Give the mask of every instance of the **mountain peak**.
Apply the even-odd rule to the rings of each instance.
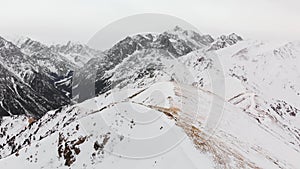
[[[69,41],[64,45],[60,45],[62,46],[69,47],[79,47],[88,46],[79,42]]]
[[[216,40],[211,46],[208,50],[216,50],[224,48],[228,46],[234,45],[234,44],[238,43],[238,42],[243,40],[243,38],[235,33],[232,33],[228,35],[222,35],[216,39]]]
[[[1,49],[4,45],[5,47],[5,42],[6,40],[0,36],[0,47]]]
[[[228,35],[229,39],[234,39],[238,41],[242,41],[243,39],[243,38],[235,33],[230,33],[232,34]]]
[[[184,29],[177,25],[172,29],[176,32],[177,31],[181,31],[179,32],[184,31]]]
[[[27,37],[28,38],[26,38],[23,40],[19,42],[19,47],[22,49],[29,49],[34,51],[38,51],[49,48],[44,44],[40,42]]]
[[[68,53],[72,51],[77,52],[75,53],[80,53],[80,51],[82,51],[85,46],[86,48],[86,45],[75,42],[69,41],[65,44],[61,44],[63,45],[58,44],[56,45],[52,45],[51,48],[59,48],[59,51],[63,53]]]
[[[172,34],[180,34],[186,36],[194,36],[196,34],[201,35],[200,33],[194,30],[186,29],[183,28],[179,26],[175,26],[174,28],[167,31],[165,32]]]
[[[2,48],[11,49],[15,49],[18,47],[16,46],[11,42],[7,40],[0,36],[0,50]]]
[[[243,38],[235,33],[232,33],[228,35],[222,35],[217,39],[225,40],[230,39],[231,40],[242,41],[243,39]]]

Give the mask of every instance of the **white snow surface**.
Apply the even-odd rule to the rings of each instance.
[[[159,82],[141,90],[124,90],[108,93],[74,106],[65,107],[57,112],[51,111],[42,118],[28,127],[25,117],[20,117],[16,120],[5,118],[2,126],[9,123],[7,131],[11,137],[17,133],[14,143],[21,145],[28,136],[35,132],[35,140],[31,140],[30,144],[26,145],[18,152],[11,154],[10,147],[6,146],[6,151],[1,152],[1,158],[0,165],[8,169],[20,167],[31,168],[69,168],[65,163],[70,157],[66,155],[69,149],[71,153],[71,168],[197,168],[296,168],[300,166],[299,155],[299,147],[293,147],[290,142],[273,134],[242,110],[221,98],[218,100],[225,102],[221,116],[217,118],[211,129],[206,128],[214,113],[210,111],[211,106],[220,106],[218,101],[212,101],[213,94],[189,85],[183,85],[173,82]],[[71,147],[80,149],[78,153]],[[61,158],[59,154],[60,148],[62,153]],[[275,126],[272,130],[278,130]],[[77,142],[84,139],[82,143]],[[95,148],[98,143],[99,147]],[[17,125],[11,127],[9,125]]]

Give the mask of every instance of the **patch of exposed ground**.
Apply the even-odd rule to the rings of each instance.
[[[64,165],[69,166],[71,166],[76,160],[76,156],[80,154],[81,150],[80,151],[79,145],[83,144],[86,141],[87,137],[80,137],[76,139],[72,140],[68,140],[67,136],[66,138],[62,133],[59,133],[58,144],[58,152],[59,158],[63,158],[65,161]]]

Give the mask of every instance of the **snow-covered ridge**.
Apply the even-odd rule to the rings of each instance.
[[[128,156],[135,157],[134,154],[149,157],[135,164],[139,167],[148,168],[154,165],[158,168],[164,168],[171,165],[174,157],[179,156],[178,165],[193,168],[203,166],[209,168],[296,168],[299,164],[299,147],[295,147],[285,138],[276,136],[272,133],[279,130],[274,126],[263,126],[254,119],[250,118],[248,114],[225,101],[223,114],[213,130],[206,130],[205,127],[210,116],[209,105],[214,103],[210,101],[213,96],[209,93],[187,85],[182,85],[170,82],[161,82],[141,90],[126,90],[108,93],[74,106],[64,108],[50,112],[36,122],[31,122],[22,117],[13,120],[8,117],[3,120],[1,124],[4,134],[1,138],[6,138],[10,141],[2,140],[1,163],[12,168],[18,165],[35,168],[53,168],[57,167],[64,168],[89,168],[94,167],[115,168],[123,164],[128,167],[137,161],[128,158]],[[178,139],[186,138],[170,150],[158,156],[151,157],[151,153],[161,153],[162,149],[171,147],[176,143],[171,138]],[[160,117],[158,121],[145,125],[140,123],[142,119],[147,121],[156,116]],[[154,142],[140,141],[133,138],[150,138],[151,134]],[[171,144],[155,144],[155,139]],[[146,113],[141,120],[138,115],[140,111]],[[187,156],[196,162],[192,163],[185,160]],[[157,89],[161,91],[163,95],[156,93]],[[150,145],[153,151],[148,150]],[[274,143],[279,148],[274,148]],[[119,156],[113,156],[115,152]]]

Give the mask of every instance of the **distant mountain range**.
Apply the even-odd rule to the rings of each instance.
[[[128,37],[118,43],[108,50],[103,52],[95,49],[90,48],[86,45],[69,42],[65,45],[53,45],[49,46],[45,45],[40,42],[27,38],[18,39],[14,44],[2,38],[0,40],[1,68],[5,78],[1,78],[1,95],[0,116],[14,115],[19,114],[25,114],[29,116],[40,117],[47,111],[58,108],[63,105],[69,104],[72,97],[72,93],[76,94],[80,93],[79,97],[77,101],[83,101],[95,95],[107,91],[114,86],[107,76],[107,72],[115,67],[130,55],[138,51],[149,49],[165,51],[176,57],[182,56],[194,50],[200,49],[209,46],[213,49],[217,49],[231,45],[242,39],[241,37],[231,35],[214,40],[210,35],[201,35],[193,31],[184,30],[177,26],[173,31],[169,31],[159,34],[136,35],[132,37]],[[74,84],[71,83],[74,71],[76,71]],[[72,89],[72,85],[77,87]]]

